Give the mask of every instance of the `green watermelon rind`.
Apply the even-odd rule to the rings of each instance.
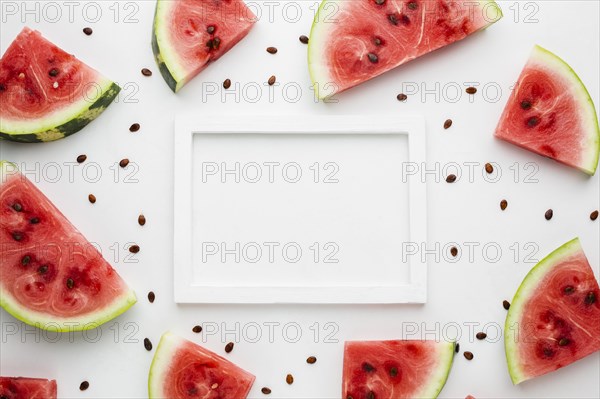
[[[172,1],[157,0],[156,5],[153,25],[152,38],[152,46],[154,57],[160,72],[170,89],[176,94],[187,82],[184,80],[185,72],[179,69],[177,63],[178,55],[171,47],[164,38],[168,34],[165,30],[170,28],[164,22],[170,11],[168,7],[176,3]]]
[[[96,101],[91,102],[83,98],[77,102],[68,107],[68,109],[55,116],[52,116],[47,118],[43,117],[38,120],[24,123],[14,121],[8,122],[0,120],[0,140],[5,140],[24,143],[35,143],[55,141],[69,136],[78,132],[104,112],[117,96],[121,89],[117,84],[107,79],[103,78],[100,82],[96,82],[101,89],[101,93]]]
[[[516,385],[528,379],[519,365],[518,342],[518,336],[514,335],[515,326],[518,327],[524,313],[524,306],[537,291],[540,284],[555,265],[563,259],[583,250],[578,237],[560,246],[544,258],[530,270],[521,283],[511,303],[505,323],[504,339],[505,347],[505,353],[507,361],[508,369],[512,382]]]
[[[326,28],[328,24],[334,22],[319,22],[322,18],[331,17],[331,10],[339,10],[341,4],[348,0],[323,0],[315,14],[311,28],[310,37],[308,44],[308,67],[313,89],[315,93],[315,98],[321,100],[326,99],[337,93],[336,89],[334,93],[321,94],[321,86],[333,85],[334,84],[329,77],[326,68],[318,68],[322,64],[317,65],[314,61],[320,57],[320,50],[318,36],[327,35]],[[498,5],[495,0],[476,0],[480,5],[480,10],[489,5],[496,8],[498,15],[496,19],[490,21],[475,32],[483,30],[487,28],[502,18],[503,14],[502,10]],[[331,3],[334,7],[328,7]],[[329,10],[324,10],[327,6]],[[327,14],[321,15],[327,12]]]
[[[167,332],[163,334],[158,345],[153,359],[150,368],[148,379],[148,391],[149,399],[160,398],[162,397],[161,392],[163,391],[162,387],[163,379],[161,378],[166,372],[165,368],[170,364],[171,357],[170,355],[179,344],[179,338],[174,334],[170,332]]]
[[[138,301],[134,291],[130,289],[126,291],[107,308],[87,315],[83,317],[64,318],[60,318],[49,316],[41,312],[32,311],[20,304],[11,297],[7,296],[3,292],[2,286],[0,284],[0,306],[17,319],[25,323],[40,329],[55,332],[66,332],[81,331],[93,329],[117,317],[126,311]],[[4,184],[18,169],[16,165],[7,161],[0,161],[0,185]]]
[[[455,342],[445,342],[439,345],[440,346],[439,361],[433,375],[429,379],[429,383],[424,387],[422,392],[416,397],[425,398],[437,398],[445,385],[449,376],[452,367],[455,354],[456,344]]]

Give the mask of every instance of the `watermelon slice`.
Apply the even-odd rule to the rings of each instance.
[[[253,375],[220,356],[192,342],[167,332],[162,337],[154,357],[149,374],[149,398],[167,398],[214,399],[223,398],[242,399],[246,398],[255,379]]]
[[[0,377],[0,398],[5,399],[57,399],[57,385],[55,380],[50,380],[35,378],[11,377]]]
[[[53,331],[74,331],[91,329],[121,314],[136,302],[135,294],[127,286],[114,269],[103,259],[101,255],[47,198],[24,176],[18,172],[15,165],[7,162],[0,162],[0,305],[13,316],[36,327]]]
[[[242,0],[158,0],[156,6],[152,42],[153,51],[162,76],[173,91],[177,92],[187,83],[199,73],[207,67],[209,63],[215,61],[230,50],[235,45],[248,34],[256,20],[255,16]]]
[[[9,47],[0,61],[0,138],[20,142],[43,142],[56,140],[76,133],[101,114],[112,102],[121,89],[117,85],[77,59],[42,37],[40,33],[25,27]]]
[[[535,46],[508,101],[495,132],[495,136],[521,147],[583,171],[591,176],[596,172],[600,151],[600,130],[594,105],[587,90],[575,72],[561,58],[539,46]]]
[[[502,17],[502,12],[493,0],[482,0],[471,2],[459,2],[452,0],[324,0],[315,16],[310,36],[308,52],[308,65],[314,88],[319,98],[325,98],[371,79],[413,59],[462,39],[473,33],[489,26]]]
[[[393,340],[391,341],[351,341],[345,343],[343,375],[342,398],[346,399],[413,398],[436,398],[444,386],[451,368],[455,351],[455,344],[451,342]]]
[[[505,348],[509,372],[514,384],[554,371],[570,364],[588,355],[600,350],[600,292],[598,284],[578,239],[574,239],[554,251],[535,266],[524,279],[513,300],[507,316],[505,330]]]

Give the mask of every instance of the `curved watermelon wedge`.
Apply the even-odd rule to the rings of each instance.
[[[467,2],[459,2],[452,0],[324,0],[314,18],[308,45],[308,64],[313,86],[319,99],[326,98],[362,83],[420,56],[460,40],[491,25],[502,17],[502,12],[493,0],[483,0]]]
[[[103,112],[112,102],[121,89],[117,85],[77,59],[42,37],[40,33],[25,27],[8,48],[0,61],[0,134],[0,138],[20,142],[43,142],[57,140],[78,132]]]
[[[412,399],[417,398],[436,398],[445,384],[451,368],[455,352],[455,342],[446,342],[403,340],[392,340],[388,341],[350,341],[345,343],[343,374],[342,399],[403,398]]]
[[[510,376],[514,384],[557,370],[599,350],[600,350],[600,292],[598,284],[578,239],[574,239],[554,251],[536,265],[524,279],[511,304],[505,324],[505,348]]]
[[[37,378],[11,377],[0,377],[0,398],[11,399],[57,399],[57,385],[55,380],[49,380]]]
[[[506,105],[495,132],[496,137],[541,155],[581,170],[590,175],[595,174],[600,153],[600,130],[594,104],[585,86],[570,66],[558,56],[539,46],[535,46]]]
[[[163,77],[171,89],[176,92],[208,66],[209,63],[217,60],[247,35],[256,20],[255,16],[242,0],[176,0],[157,0],[153,30],[152,45],[155,58]]]
[[[229,398],[242,399],[246,398],[256,377],[224,358],[192,342],[168,332],[162,336],[157,349],[150,369],[148,386],[150,399],[159,398],[171,399],[176,398]]]
[[[27,178],[18,172],[16,166],[7,162],[0,162],[0,305],[8,312],[21,321],[42,329],[62,332],[92,329],[124,312],[136,302],[136,296],[111,266],[105,261],[97,250]]]

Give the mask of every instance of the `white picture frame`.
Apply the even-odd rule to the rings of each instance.
[[[174,297],[176,303],[370,303],[374,304],[395,303],[425,303],[427,298],[427,261],[419,254],[408,259],[408,281],[397,282],[385,280],[386,284],[372,285],[366,278],[359,284],[334,284],[322,285],[317,281],[311,285],[281,284],[249,285],[212,282],[207,284],[195,281],[193,256],[194,246],[194,228],[192,215],[194,211],[193,191],[194,139],[197,135],[222,135],[239,134],[270,135],[274,134],[297,135],[405,135],[408,140],[408,157],[403,164],[410,164],[411,173],[404,173],[408,187],[408,235],[413,248],[427,244],[427,215],[426,184],[419,173],[414,173],[426,164],[426,135],[424,118],[416,116],[412,117],[384,116],[376,119],[354,116],[240,116],[233,118],[222,116],[201,116],[197,115],[181,115],[176,119],[174,141]]]

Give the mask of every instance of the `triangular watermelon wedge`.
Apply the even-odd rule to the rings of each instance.
[[[256,20],[255,16],[242,0],[157,0],[155,14],[152,39],[153,52],[161,73],[168,85],[175,93],[210,64],[220,58],[248,34]]]
[[[495,2],[491,0],[464,2],[447,0],[324,0],[314,18],[310,36],[308,52],[308,63],[314,89],[320,99],[328,97],[362,83],[420,56],[460,40],[491,25],[502,17],[502,12]]]
[[[124,312],[136,302],[136,296],[111,266],[104,260],[99,252],[66,218],[34,184],[16,170],[16,166],[7,162],[0,162],[0,305],[16,318],[41,329],[65,332],[92,329]]]
[[[12,377],[0,377],[0,398],[13,399],[57,399],[57,384],[55,380],[50,380],[38,378]]]
[[[600,153],[600,130],[594,104],[585,86],[570,66],[558,56],[539,46],[535,46],[513,90],[496,129],[495,136],[521,147],[583,171],[591,176],[595,173]]]
[[[155,399],[162,398],[166,399],[185,398],[221,398],[242,399],[246,398],[256,377],[226,359],[194,343],[168,332],[162,336],[154,357],[149,374],[149,399]]]
[[[595,352],[600,350],[600,289],[578,239],[574,239],[554,251],[535,266],[524,279],[513,299],[507,316],[505,328],[505,348],[509,372],[514,384],[557,370]]]
[[[368,399],[391,398],[397,399],[436,398],[445,384],[451,368],[455,351],[455,342],[446,342],[406,340],[390,340],[388,341],[350,341],[345,343],[344,355],[342,399]]]

